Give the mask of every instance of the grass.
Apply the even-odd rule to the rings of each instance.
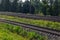
[[[12,16],[0,15],[0,18],[7,19],[7,20],[11,20],[24,23],[29,24],[35,25],[43,27],[52,28],[53,29],[60,30],[60,23],[58,22],[47,21],[45,20],[46,21],[42,20],[37,20],[24,18],[14,17]]]
[[[13,33],[6,29],[2,27],[0,27],[0,40],[27,40],[27,38],[25,38],[16,34],[17,33]]]
[[[47,37],[42,36],[34,32],[28,32],[22,28],[21,27],[9,24],[0,22],[0,40],[47,40]]]

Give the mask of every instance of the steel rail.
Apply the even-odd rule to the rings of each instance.
[[[27,24],[22,23],[13,21],[2,19],[0,19],[0,22],[4,22],[10,24],[21,26],[25,28],[29,28],[33,30],[35,30],[39,32],[43,32],[55,35],[60,36],[60,31],[56,30],[54,30],[46,28],[38,27],[33,25]]]
[[[18,17],[31,19],[40,20],[45,20],[49,21],[60,22],[60,16],[42,16],[29,14],[30,15],[19,13],[0,13],[2,15],[14,16]]]

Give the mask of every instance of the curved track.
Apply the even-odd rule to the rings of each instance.
[[[33,30],[35,30],[39,32],[43,32],[54,35],[59,36],[60,36],[60,31],[51,29],[45,28],[40,27],[42,28],[40,28],[33,25],[27,24],[22,23],[13,21],[2,19],[0,19],[0,22],[3,22],[15,25],[21,26],[25,28],[29,28]]]
[[[44,20],[52,21],[56,22],[60,22],[60,15],[59,17],[57,16],[42,16],[30,14],[28,15],[20,13],[16,13],[8,12],[0,12],[1,15],[4,15],[15,16],[23,18],[33,19]]]

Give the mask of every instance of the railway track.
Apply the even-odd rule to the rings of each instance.
[[[6,12],[7,13],[3,12],[1,13],[0,14],[1,15],[6,15],[11,16],[15,16],[23,18],[34,19],[41,20],[45,20],[57,22],[60,22],[60,15],[59,17],[57,16],[42,16],[29,14],[29,15],[24,14],[20,13],[14,13],[10,12],[12,13]]]
[[[27,28],[38,31],[38,32],[42,32],[54,35],[59,36],[60,36],[60,31],[56,30],[54,30],[46,28],[41,28],[43,27],[40,28],[36,26],[28,24],[26,24],[18,22],[8,20],[2,19],[0,19],[0,22],[3,22],[15,25],[21,26],[25,28]]]

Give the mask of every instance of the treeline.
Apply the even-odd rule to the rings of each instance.
[[[21,1],[23,0],[18,1],[20,0],[13,0],[13,2],[10,1],[12,0],[1,0],[0,7],[0,11],[3,11],[14,12],[27,13],[35,14],[36,12],[36,14],[39,13],[43,13],[45,15],[58,16],[59,16],[60,12],[59,13],[60,9],[60,0],[27,0],[24,2]]]

